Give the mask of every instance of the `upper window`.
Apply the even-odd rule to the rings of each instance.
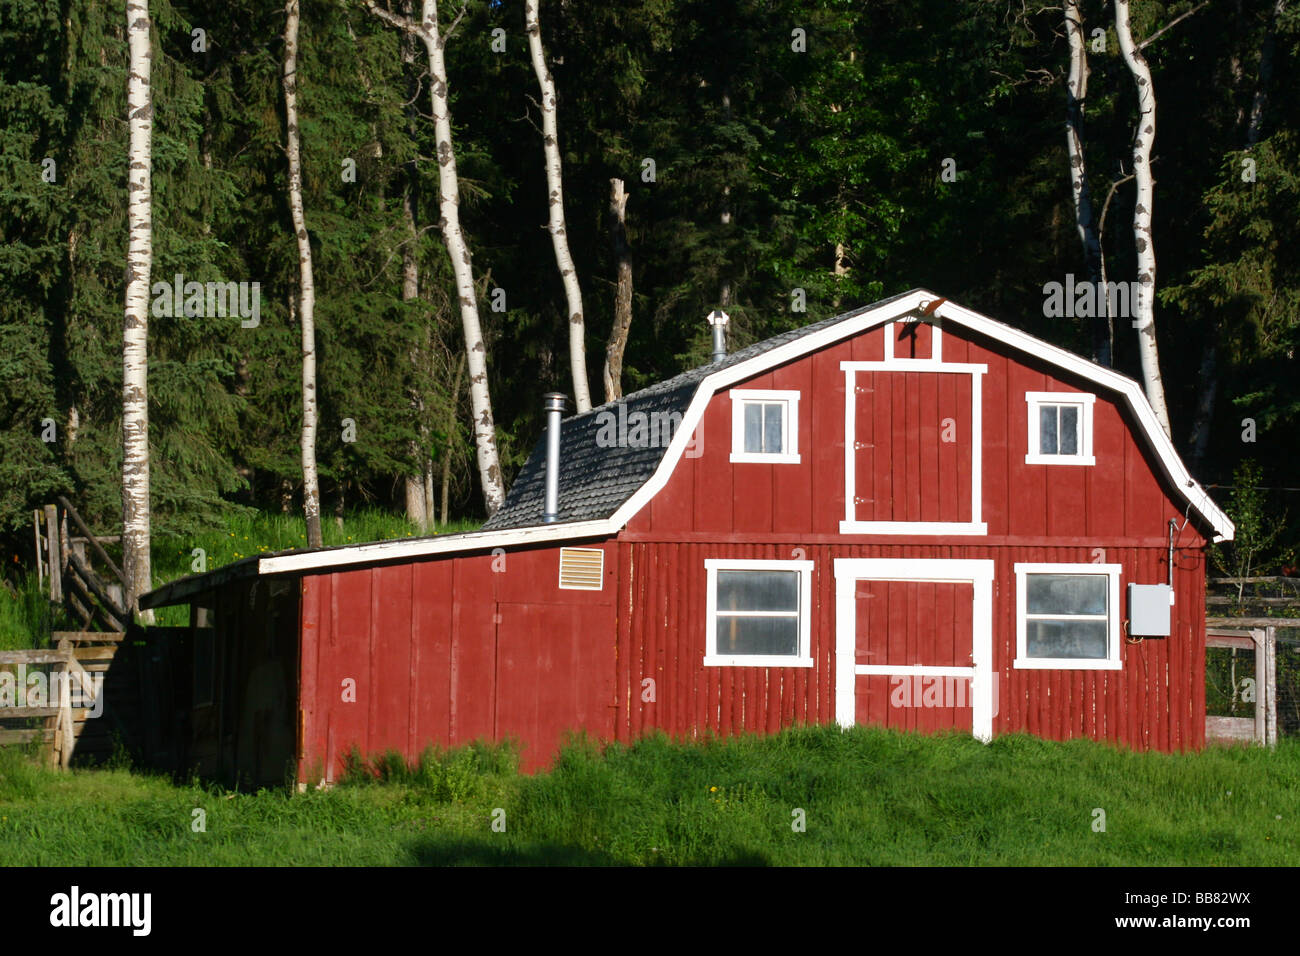
[[[1090,394],[1071,393],[1027,392],[1026,399],[1028,410],[1028,438],[1026,464],[1095,465],[1092,446],[1094,396]]]
[[[1120,669],[1119,584],[1120,564],[1016,564],[1017,592],[1017,668]]]
[[[812,561],[782,561],[710,559],[705,562],[707,576],[706,641],[705,666],[813,666],[809,644]]]
[[[800,459],[798,451],[798,411],[799,391],[790,391],[732,389],[731,393],[733,417],[733,436],[731,462],[799,463]]]

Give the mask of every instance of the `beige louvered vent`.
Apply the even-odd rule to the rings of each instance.
[[[577,589],[600,590],[603,585],[603,561],[604,551],[600,549],[576,548],[560,548],[559,587],[563,589]]]

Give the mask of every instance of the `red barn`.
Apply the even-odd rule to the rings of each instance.
[[[1204,547],[1232,536],[1233,525],[1187,472],[1135,381],[925,291],[916,290],[745,348],[561,424],[556,515],[547,516],[547,442],[539,442],[501,509],[479,532],[256,557],[160,588],[141,600],[145,607],[189,603],[191,627],[166,634],[169,699],[159,705],[177,729],[164,745],[176,767],[253,781],[334,779],[348,750],[417,754],[426,746],[515,737],[530,769],[549,762],[568,729],[624,741],[656,728],[678,736],[775,730],[796,723],[869,723],[908,729],[958,728],[982,738],[1021,730],[1055,739],[1083,737],[1169,751],[1204,745]]]

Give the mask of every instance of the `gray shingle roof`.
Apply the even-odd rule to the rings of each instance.
[[[644,422],[664,421],[675,413],[674,424],[681,421],[703,378],[910,294],[909,292],[769,338],[731,353],[723,360],[686,371],[679,375],[563,421],[561,432],[561,462],[559,480],[559,522],[607,519],[654,474],[667,448],[667,436],[656,442],[652,433],[644,444],[603,447],[599,440],[602,427],[624,415],[617,406],[625,404],[630,433],[635,413],[644,413]],[[515,480],[501,509],[483,525],[483,531],[534,526],[543,523],[546,442],[543,434]]]

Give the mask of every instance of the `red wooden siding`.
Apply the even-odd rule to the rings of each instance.
[[[1027,732],[1054,739],[1093,738],[1145,749],[1177,750],[1204,746],[1204,557],[1195,546],[1177,550],[1172,637],[1122,645],[1122,670],[1015,670],[1016,647],[1014,565],[1019,562],[1090,563],[1097,560],[1090,545],[1067,547],[1007,547],[974,543],[958,545],[805,544],[793,556],[814,561],[811,649],[814,668],[705,667],[705,558],[788,560],[795,549],[790,544],[650,541],[626,535],[620,549],[619,605],[638,611],[619,618],[616,737],[627,741],[655,728],[686,739],[710,731],[722,734],[768,731],[797,723],[831,723],[835,717],[835,558],[887,558],[992,559],[995,563],[993,606],[993,666],[998,678],[993,733]],[[1162,583],[1166,577],[1166,551],[1160,547],[1107,547],[1104,561],[1121,565],[1121,616],[1127,618],[1127,583]],[[935,629],[968,640],[969,611],[955,615],[950,626]],[[915,610],[903,598],[900,625],[923,620],[917,590]],[[916,726],[939,725],[941,715],[903,715]],[[653,679],[654,700],[643,699],[644,679]],[[947,604],[936,599],[933,612],[935,625]],[[969,605],[970,586],[960,592]]]
[[[855,521],[971,521],[972,437],[971,377],[965,374],[880,371],[860,371],[855,380]],[[781,466],[759,466],[780,473]]]
[[[613,640],[616,548],[595,544],[606,549],[605,586],[599,591],[558,589],[558,548],[430,559],[392,565],[321,573],[303,577],[301,760],[302,779],[336,778],[343,758],[353,746],[369,757],[393,749],[414,760],[429,745],[443,747],[513,736],[523,745],[522,765],[529,770],[548,763],[567,731],[584,728],[595,736],[612,737],[614,693]],[[344,680],[355,682],[355,703],[344,700]]]
[[[1030,356],[1009,357],[1005,347],[950,324],[942,330],[942,361],[988,365],[982,381],[982,518],[988,525],[987,541],[1080,544],[1093,538],[1138,545],[1163,541],[1169,518],[1183,519],[1183,510],[1153,469],[1152,458],[1117,398]],[[840,361],[882,361],[884,331],[879,328],[736,384],[738,388],[799,390],[799,464],[731,463],[731,397],[726,389],[711,398],[697,437],[700,457],[682,458],[663,489],[625,530],[690,540],[714,539],[719,535],[765,535],[769,541],[823,535],[827,541],[897,540],[897,536],[841,535],[838,527],[844,516],[844,377]],[[867,442],[876,446],[859,452],[857,495],[874,499],[872,520],[952,520],[969,521],[970,455],[970,376],[961,373],[857,372],[857,385],[878,389],[864,395],[858,421],[870,420]],[[1026,465],[1028,391],[1094,392],[1093,466]],[[943,419],[955,418],[957,442],[942,442]],[[870,416],[865,416],[866,399],[874,397]],[[888,388],[873,383],[888,379]]]

